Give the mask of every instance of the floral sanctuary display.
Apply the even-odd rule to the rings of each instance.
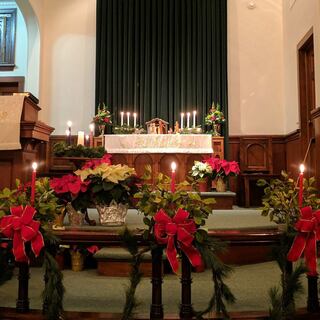
[[[93,123],[98,126],[99,130],[100,130],[100,134],[104,134],[105,128],[108,125],[112,125],[112,116],[108,108],[104,103],[100,103],[98,107],[98,111],[96,115],[94,117],[92,123]]]
[[[213,101],[211,108],[210,108],[208,113],[205,118],[205,124],[213,128],[207,132],[210,133],[215,136],[220,136],[220,133],[221,125],[225,123],[226,120],[222,111],[221,110],[221,106],[217,102],[216,106]]]
[[[81,146],[83,145],[68,145],[64,142],[59,142],[54,144],[53,149],[54,156],[59,157],[74,157],[95,158],[99,158],[103,157],[106,153],[104,147],[94,147],[96,148]]]
[[[106,210],[107,206],[122,208],[124,216],[128,206],[133,198],[133,196],[138,190],[138,184],[140,181],[136,175],[135,170],[125,165],[110,165],[110,157],[106,156],[100,160],[93,160],[88,162],[79,170],[72,174],[67,175],[60,178],[53,178],[50,183],[57,197],[66,205],[70,203],[74,209],[82,211],[89,207],[96,206],[100,214],[100,222],[103,224],[108,224],[107,219],[102,217],[102,211]]]
[[[235,161],[227,161],[227,160],[214,157],[211,157],[204,160],[212,169],[212,179],[220,178],[224,179],[230,176],[234,176],[239,174],[240,173],[240,169],[238,163]]]
[[[162,174],[159,174],[154,188],[143,182],[140,191],[134,196],[138,201],[137,206],[139,210],[144,216],[144,222],[148,228],[144,231],[144,238],[149,240],[151,249],[162,248],[166,250],[166,255],[173,271],[178,274],[180,260],[182,256],[186,256],[192,266],[198,269],[203,269],[203,266],[211,268],[214,285],[214,292],[207,309],[202,312],[194,312],[199,319],[214,307],[227,318],[227,313],[225,302],[233,302],[234,298],[228,287],[224,282],[225,277],[229,274],[230,269],[218,259],[217,253],[224,249],[224,245],[215,239],[209,237],[205,228],[206,219],[212,212],[210,205],[214,203],[215,199],[202,199],[198,193],[194,192],[187,192],[183,190],[188,183],[186,182],[179,184],[174,193],[168,190],[171,180]],[[138,249],[132,250],[135,246],[135,239],[131,237],[131,241],[128,241],[128,230],[124,237],[130,252],[132,252],[134,256],[133,268],[130,276],[131,286],[127,291],[126,302],[123,314],[123,319],[128,319],[136,303],[134,297],[134,293],[140,279],[138,266],[141,260]],[[146,173],[143,179],[149,180],[150,175]]]
[[[257,185],[264,188],[262,215],[269,216],[270,220],[280,225],[284,225],[284,230],[280,245],[274,251],[274,255],[281,271],[281,289],[276,287],[270,289],[269,293],[271,302],[270,317],[273,319],[291,319],[295,311],[295,301],[296,297],[302,290],[301,276],[307,271],[308,279],[314,277],[315,283],[317,278],[316,261],[317,256],[316,249],[316,242],[320,229],[320,200],[318,190],[314,187],[316,183],[315,178],[303,179],[303,190],[297,188],[298,183],[283,171],[281,174],[281,179],[273,179],[269,182],[262,179],[258,181]],[[292,263],[298,260],[304,252],[306,263],[298,262],[293,270]],[[301,193],[303,202],[299,204],[299,193]]]
[[[36,181],[35,190],[35,200],[33,208],[30,204],[31,188],[30,183],[24,184],[17,180],[16,185],[16,189],[12,190],[5,188],[0,193],[0,232],[4,235],[12,240],[13,254],[16,261],[28,263],[30,258],[31,250],[36,257],[40,255],[43,256],[43,263],[45,271],[45,276],[48,280],[45,285],[43,296],[44,302],[47,307],[44,311],[48,319],[58,319],[62,313],[63,309],[62,303],[64,291],[62,283],[62,275],[53,256],[52,248],[58,246],[58,240],[50,233],[50,225],[55,218],[55,214],[60,213],[61,207],[58,203],[58,199],[54,194],[50,187],[48,178],[43,178]]]

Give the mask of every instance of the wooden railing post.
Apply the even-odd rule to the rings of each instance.
[[[163,319],[163,315],[162,294],[162,260],[163,248],[159,247],[158,247],[152,250],[152,281],[151,279],[152,285],[152,303],[150,309],[150,319]]]
[[[187,320],[192,319],[193,315],[193,311],[191,299],[191,285],[192,281],[191,276],[191,265],[187,257],[183,252],[182,255],[182,260],[181,287],[181,294],[180,315],[180,319]]]
[[[310,312],[315,312],[319,311],[319,307],[318,290],[318,283],[317,285],[318,280],[318,276],[308,276],[310,275],[307,276],[308,282],[308,291],[307,306],[307,310]]]
[[[24,313],[29,311],[29,306],[28,287],[30,275],[29,272],[29,264],[25,262],[19,262],[17,264],[19,268],[18,281],[18,298],[16,304],[16,311],[20,313]]]

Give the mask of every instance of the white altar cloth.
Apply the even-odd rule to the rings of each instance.
[[[108,153],[121,153],[131,154],[150,153],[179,153],[202,154],[213,154],[212,143],[212,136],[207,134],[185,134],[187,135],[179,134],[132,134],[128,135],[104,135],[105,148]]]

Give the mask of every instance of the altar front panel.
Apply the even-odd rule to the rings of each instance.
[[[212,143],[212,139],[211,135],[203,134],[189,134],[185,135],[181,134],[131,134],[129,135],[105,135],[105,148],[108,153],[115,154],[128,154],[157,153],[163,153],[202,154],[213,154]]]

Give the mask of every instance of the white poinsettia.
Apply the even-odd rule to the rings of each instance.
[[[191,176],[195,178],[196,179],[202,179],[211,175],[212,174],[212,170],[211,166],[207,163],[202,162],[198,161],[195,161],[193,166],[191,170]]]

